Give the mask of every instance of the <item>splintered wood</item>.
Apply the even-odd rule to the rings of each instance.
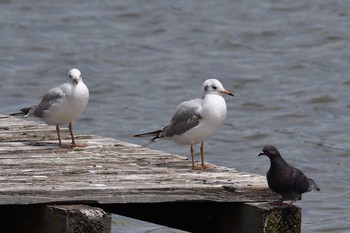
[[[265,177],[222,167],[218,167],[201,171],[192,171],[191,162],[185,157],[150,149],[113,139],[92,135],[76,135],[78,142],[88,145],[84,148],[59,148],[55,128],[50,126],[22,119],[0,115],[0,205],[23,204],[56,203],[60,202],[73,203],[98,203],[102,204],[115,203],[153,203],[183,201],[251,202],[258,202],[275,200],[279,198],[268,189]],[[61,135],[65,139],[63,143],[70,143],[67,129],[63,129]]]

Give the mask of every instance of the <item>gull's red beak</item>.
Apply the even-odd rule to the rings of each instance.
[[[219,91],[222,93],[227,95],[234,96],[232,92],[227,90],[223,91]]]

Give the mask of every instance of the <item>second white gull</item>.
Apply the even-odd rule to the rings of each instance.
[[[234,96],[231,91],[225,90],[220,81],[216,79],[207,79],[202,86],[202,98],[198,98],[180,103],[177,107],[177,110],[173,116],[169,124],[160,130],[134,135],[134,137],[141,137],[154,136],[149,142],[153,142],[160,139],[169,139],[179,144],[190,145],[190,151],[192,159],[192,169],[205,169],[209,167],[204,162],[204,141],[211,137],[217,130],[226,118],[227,110],[225,99],[222,96],[227,95]],[[199,167],[196,167],[194,161],[194,150],[193,145],[197,144],[201,143],[200,149],[201,159],[201,163]]]

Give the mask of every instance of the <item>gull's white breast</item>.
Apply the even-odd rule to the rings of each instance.
[[[202,118],[198,125],[182,134],[173,136],[171,139],[180,144],[195,144],[200,143],[206,140],[212,136],[223,122],[226,117],[227,110],[225,101],[223,97],[219,95],[213,94],[209,94],[204,97],[200,107],[198,108],[198,112]]]
[[[66,124],[72,121],[80,115],[85,109],[87,105],[89,98],[89,90],[83,82],[79,82],[76,86],[70,83],[63,84],[57,88],[61,89],[63,96],[54,103],[48,109],[44,111],[43,118],[44,122],[49,125],[62,124]]]

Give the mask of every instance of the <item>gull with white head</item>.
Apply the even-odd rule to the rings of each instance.
[[[77,144],[74,139],[72,128],[72,121],[78,117],[86,108],[89,98],[89,91],[86,85],[84,84],[80,70],[73,68],[68,73],[67,82],[51,89],[39,97],[41,100],[39,104],[28,108],[21,109],[19,113],[9,114],[13,116],[23,115],[28,116],[34,116],[39,118],[49,125],[55,125],[60,147],[67,147],[63,145],[61,141],[59,124],[69,124],[69,130],[71,138],[71,144],[69,147],[83,147],[86,145]]]
[[[216,79],[208,79],[203,83],[202,88],[203,97],[183,102],[177,106],[177,110],[173,116],[169,124],[162,129],[146,133],[134,135],[136,137],[154,136],[149,142],[153,142],[159,139],[169,139],[179,144],[190,145],[190,149],[192,160],[192,169],[204,169],[208,167],[204,162],[204,141],[211,137],[222,123],[226,117],[227,109],[225,100],[222,96],[227,95],[233,96],[232,92],[224,89],[223,85]],[[201,159],[201,163],[200,167],[196,167],[194,161],[194,152],[193,145],[197,144],[201,143],[200,149]]]

